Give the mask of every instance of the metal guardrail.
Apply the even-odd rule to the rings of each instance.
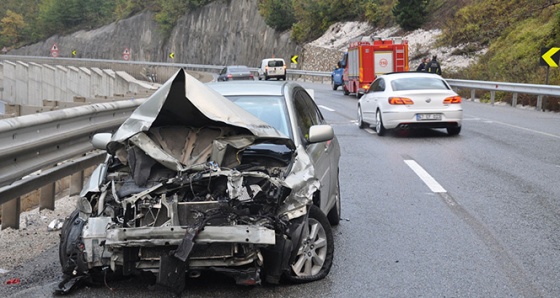
[[[9,213],[13,210],[18,210],[11,201],[30,191],[38,189],[63,177],[85,169],[99,162],[105,154],[101,153],[85,156],[83,155],[94,148],[90,144],[91,137],[95,132],[110,131],[116,129],[144,99],[135,99],[124,101],[89,105],[55,111],[0,120],[0,204],[4,204],[2,208],[2,215]],[[455,88],[466,88],[471,89],[471,98],[474,98],[474,90],[489,90],[492,94],[491,98],[493,104],[493,97],[496,91],[510,92],[516,97],[518,93],[539,95],[540,99],[544,96],[560,96],[560,87],[556,86],[460,80],[448,79],[449,84]],[[221,69],[221,66],[144,62],[138,62],[130,61],[125,63],[136,63],[160,66],[164,65],[194,69]],[[296,70],[288,70],[288,75],[299,76],[314,76],[322,79],[330,77],[330,72],[320,72]],[[38,175],[22,179],[32,173],[72,158],[75,160],[45,171]],[[19,210],[16,217],[8,221],[9,226],[18,228],[19,222]],[[2,229],[7,226],[3,217],[2,222]],[[92,61],[105,61],[103,60],[88,59]],[[5,213],[7,206],[11,211]]]
[[[516,106],[518,94],[528,94],[537,95],[537,102],[536,107],[539,111],[543,110],[543,96],[549,96],[560,97],[560,86],[546,85],[513,83],[485,81],[476,81],[453,79],[449,79],[445,80],[454,88],[463,88],[471,90],[470,100],[474,100],[476,90],[485,90],[490,91],[490,103],[494,106],[496,92],[504,92],[513,93],[512,102],[512,106]]]
[[[114,131],[145,99],[132,99],[132,100],[95,104],[37,114],[11,118],[0,120],[0,204],[4,204],[27,193],[59,180],[64,177],[83,170],[99,162],[105,154],[96,154],[85,156],[84,154],[94,149],[90,142],[91,136],[98,132]],[[8,210],[2,205],[2,228],[8,226],[17,228],[19,224],[19,206],[17,203]],[[39,174],[25,177],[42,169],[47,169]],[[65,160],[65,164],[50,168]],[[17,213],[15,219],[12,213]],[[8,214],[9,220],[4,216]]]

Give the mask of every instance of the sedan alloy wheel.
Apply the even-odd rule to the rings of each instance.
[[[308,220],[304,228],[303,236],[294,261],[291,265],[291,270],[286,276],[291,282],[307,282],[319,280],[325,277],[329,272],[332,266],[334,247],[332,230],[327,218],[317,206],[314,205],[310,208]]]

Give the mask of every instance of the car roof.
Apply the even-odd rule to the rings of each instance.
[[[284,88],[297,85],[295,83],[283,81],[230,81],[226,82],[219,82],[221,83],[213,82],[205,84],[224,96],[239,95],[259,95],[282,96],[284,93]]]
[[[396,72],[388,73],[381,75],[378,77],[383,78],[392,80],[400,78],[421,77],[433,77],[443,79],[442,77],[436,74],[424,72],[409,71],[407,72]]]
[[[243,65],[230,65],[228,66],[225,67],[232,69],[230,68],[244,68],[242,69],[248,68],[247,66]]]

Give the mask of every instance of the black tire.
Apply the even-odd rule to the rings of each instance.
[[[346,87],[346,85],[343,85],[343,94],[345,95],[349,95],[350,93]]]
[[[358,125],[360,129],[363,129],[369,127],[369,124],[363,120],[363,116],[361,108],[361,106],[358,106]]]
[[[337,173],[337,190],[335,204],[331,209],[327,215],[327,219],[328,219],[331,226],[337,226],[340,222],[341,208],[340,187],[339,179]]]
[[[264,75],[264,80],[269,80],[269,77],[266,75]]]
[[[294,260],[290,265],[289,271],[285,273],[285,278],[291,282],[296,283],[302,283],[316,281],[322,279],[328,275],[332,266],[334,253],[334,246],[332,230],[327,218],[321,210],[314,205],[310,208],[307,222],[304,231],[305,235],[301,239],[302,242],[294,249],[298,252]],[[312,229],[316,231],[316,235],[308,235]],[[304,272],[305,268],[310,269],[310,272]],[[317,260],[321,260],[321,264],[317,264]],[[323,244],[319,248],[317,244]],[[305,265],[311,265],[310,268]]]
[[[385,135],[386,131],[385,127],[384,127],[380,110],[377,110],[376,115],[376,132],[378,136],[382,136]]]
[[[461,126],[456,126],[458,127],[449,127],[448,126],[447,131],[450,136],[454,136],[459,134],[461,131]]]
[[[340,86],[338,85],[336,85],[333,78],[331,78],[331,84],[332,90],[338,90],[336,89]]]
[[[286,80],[286,76],[284,76],[286,75],[282,76],[282,80],[286,81],[284,80]]]

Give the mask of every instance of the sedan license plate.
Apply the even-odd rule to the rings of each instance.
[[[442,114],[417,114],[416,117],[418,121],[429,120],[441,120],[442,118]]]

